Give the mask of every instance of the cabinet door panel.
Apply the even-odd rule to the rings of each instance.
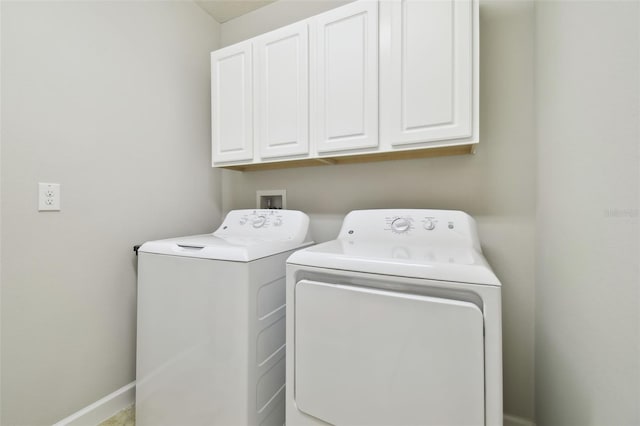
[[[312,103],[315,108],[312,115],[314,119],[313,135],[318,152],[338,151],[378,146],[377,128],[378,102],[377,90],[378,6],[376,2],[364,1],[354,3],[320,15],[313,20],[312,47],[312,64],[314,89]]]
[[[247,42],[216,51],[211,54],[212,76],[212,153],[214,166],[216,163],[249,160],[253,158],[252,79],[252,71],[251,43]]]
[[[269,158],[305,154],[309,153],[309,130],[308,126],[309,96],[308,33],[307,24],[303,22],[256,38],[254,43],[255,65],[255,94],[256,144],[259,148],[261,158]]]
[[[391,145],[400,145],[441,140],[472,137],[473,123],[473,5],[471,0],[398,0],[384,4],[381,11],[381,23],[385,40],[381,44],[381,131],[383,140]]]

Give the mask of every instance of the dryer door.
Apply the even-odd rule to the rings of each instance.
[[[481,310],[472,303],[370,288],[301,280],[295,286],[295,400],[300,410],[323,421],[340,425],[484,425],[484,385],[483,318]]]

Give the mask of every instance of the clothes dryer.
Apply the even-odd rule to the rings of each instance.
[[[264,425],[283,426],[285,412],[285,260],[295,250],[310,244],[307,234],[309,219],[303,212],[282,210],[236,210],[228,213],[220,227],[212,234],[184,237],[144,243],[138,251],[138,316],[136,394],[136,425],[141,426]]]
[[[295,252],[287,261],[287,426],[330,424],[348,425],[502,425],[501,304],[501,285],[482,254],[474,220],[464,212],[429,210],[367,210],[352,212],[345,217],[338,239]]]

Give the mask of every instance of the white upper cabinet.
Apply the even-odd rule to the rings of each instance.
[[[472,0],[392,0],[381,2],[380,10],[380,91],[380,124],[381,138],[387,146],[395,147],[418,143],[477,137],[474,133],[477,123],[477,92],[474,68],[478,66],[474,46],[477,41],[477,32],[474,40],[475,15]]]
[[[213,164],[240,161],[249,161],[253,159],[253,143],[252,66],[252,55],[251,42],[243,42],[211,53],[212,93],[212,156]]]
[[[306,21],[302,23],[285,27],[254,39],[254,88],[255,144],[259,151],[260,158],[268,158],[305,155],[309,153],[309,72],[308,27]]]
[[[360,161],[471,153],[479,135],[479,53],[478,0],[358,0],[313,17],[219,50],[212,53],[212,115],[213,165],[241,170],[279,167],[275,163],[299,165],[320,163],[331,164]]]
[[[312,138],[319,153],[376,147],[378,143],[378,3],[374,1],[360,1],[329,11],[311,19],[311,27],[312,134]]]

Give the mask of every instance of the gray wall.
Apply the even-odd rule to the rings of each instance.
[[[2,193],[1,260],[2,425],[48,425],[80,409],[135,379],[135,315],[136,297],[134,244],[150,239],[210,231],[219,223],[221,209],[219,172],[210,168],[210,102],[209,52],[217,47],[219,25],[192,2],[1,2],[2,71],[1,188]],[[62,212],[37,213],[37,182],[61,182]]]
[[[640,425],[640,251],[639,213],[640,167],[640,7],[638,1],[539,1],[537,5],[537,29],[538,199],[536,289],[536,412],[538,425]]]
[[[311,215],[313,235],[318,242],[336,237],[343,216],[351,210],[369,208],[428,208],[461,209],[475,216],[478,222],[485,253],[503,284],[503,309],[505,412],[528,419],[533,419],[534,259],[534,232],[536,185],[536,161],[534,115],[534,3],[529,1],[482,1],[480,8],[481,32],[481,125],[480,144],[476,155],[338,166],[327,166],[257,172],[223,172],[223,210],[254,207],[256,189],[287,189],[288,208],[304,210]],[[337,3],[281,1],[221,25],[221,45],[228,45],[334,7]]]

